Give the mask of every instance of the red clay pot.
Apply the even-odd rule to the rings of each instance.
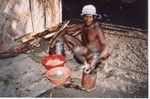
[[[52,55],[48,55],[43,57],[42,58],[41,62],[43,66],[44,66],[46,70],[49,70],[55,67],[64,67],[65,62],[66,64],[66,59],[63,55],[53,54]],[[49,59],[55,60],[53,59],[59,59],[61,61],[65,61],[61,64],[57,65],[46,65],[46,64]]]
[[[63,84],[64,84],[68,81],[70,80],[71,72],[71,70],[69,68],[65,67],[55,67],[57,68],[53,68],[47,71],[46,75],[49,81],[53,84],[57,86]],[[55,75],[57,72],[58,71],[62,71],[63,72],[63,76],[59,77],[61,78],[56,78],[51,75]]]

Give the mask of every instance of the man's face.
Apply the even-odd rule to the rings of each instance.
[[[84,21],[87,26],[91,25],[94,19],[93,15],[84,15],[83,18]]]

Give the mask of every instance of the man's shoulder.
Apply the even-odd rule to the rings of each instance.
[[[101,23],[98,21],[97,20],[94,24],[94,28],[101,28]]]
[[[81,21],[78,21],[78,22],[70,24],[69,25],[68,27],[81,27],[85,24]]]

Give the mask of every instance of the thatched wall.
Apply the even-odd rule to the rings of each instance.
[[[56,25],[62,21],[62,13],[61,0],[0,0],[0,42],[5,41],[9,42],[19,37],[20,37],[29,33],[36,33],[41,32],[47,29]]]

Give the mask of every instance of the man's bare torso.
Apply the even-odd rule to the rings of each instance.
[[[95,26],[98,24],[94,23],[92,25],[88,26],[82,25],[81,37],[82,43],[83,45],[93,52],[94,51],[102,51],[102,49],[101,42],[100,42],[98,37],[98,33],[102,33],[99,31],[97,31],[99,30],[95,28],[101,28],[99,26]]]

